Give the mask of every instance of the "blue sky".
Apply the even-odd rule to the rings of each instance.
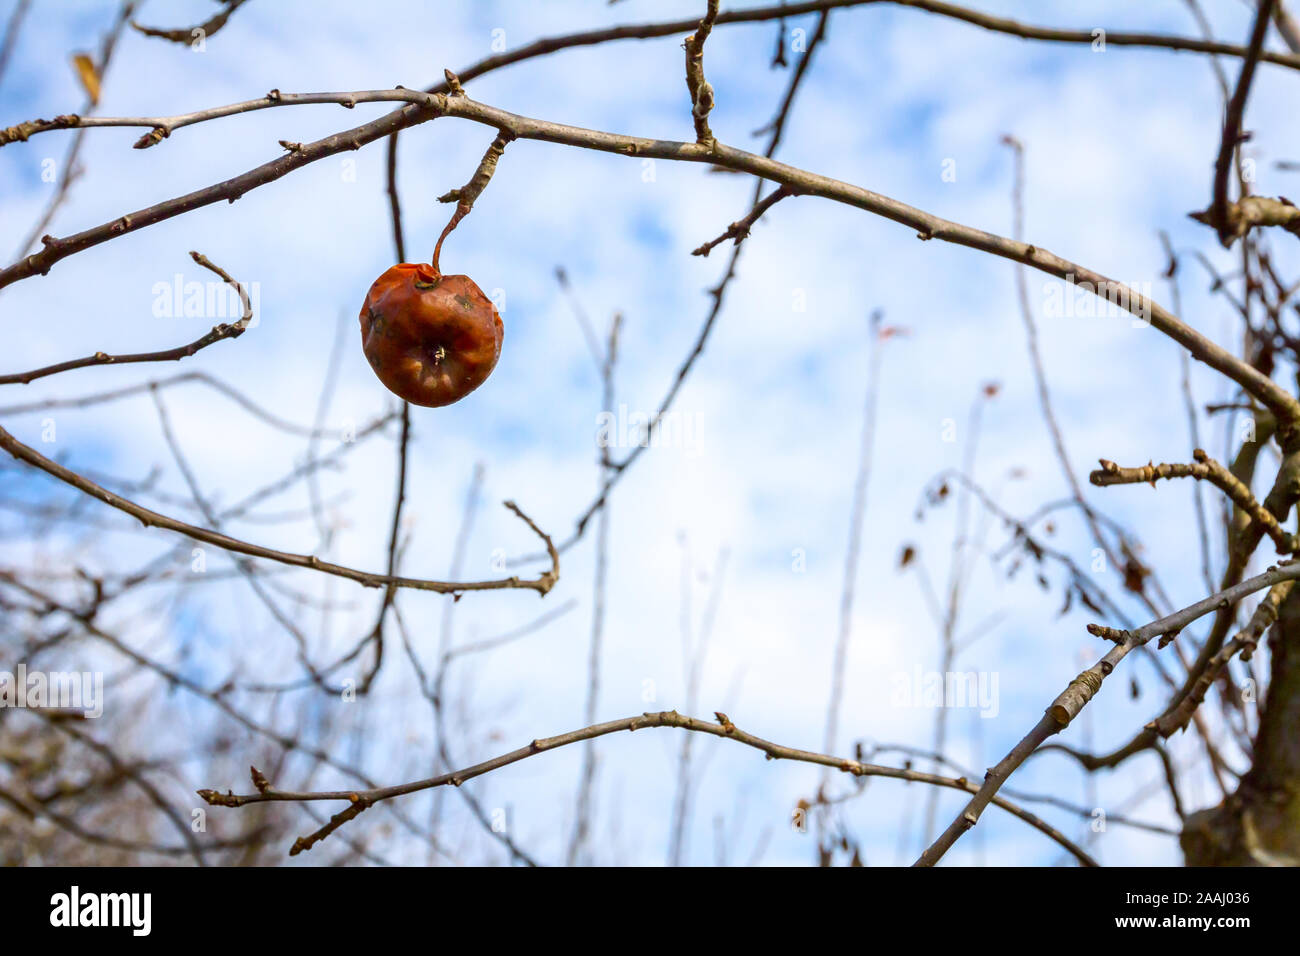
[[[986,381],[1002,385],[984,412],[975,477],[1019,515],[1067,492],[1039,412],[1010,263],[915,237],[897,225],[817,199],[784,200],[752,232],[713,337],[675,406],[698,428],[698,443],[646,452],[615,494],[600,718],[686,706],[681,635],[683,554],[689,551],[696,628],[721,550],[729,555],[697,705],[773,741],[816,750],[822,738],[867,365],[866,319],[875,308],[911,334],[887,343],[839,751],[862,739],[928,747],[935,712],[890,705],[893,676],[937,667],[938,645],[915,575],[894,568],[901,545],[911,541],[937,582],[947,574],[952,505],[916,523],[914,511],[933,475],[961,464],[969,406]],[[1205,59],[1166,51],[1037,45],[886,4],[835,12],[777,157],[994,233],[1011,233],[1009,132],[1026,143],[1026,239],[1169,301],[1158,229],[1228,269],[1232,261],[1186,213],[1207,206],[1219,131],[1218,87]],[[700,259],[688,253],[745,212],[753,181],[691,165],[653,164],[530,141],[509,146],[491,185],[444,248],[443,265],[504,296],[505,346],[494,377],[468,400],[443,410],[415,410],[406,574],[444,577],[473,464],[487,475],[464,576],[490,577],[493,551],[532,552],[535,541],[498,503],[509,497],[561,538],[594,493],[598,375],[553,270],[561,265],[598,330],[623,312],[616,402],[652,411],[693,343],[728,250]],[[309,425],[341,315],[346,337],[328,425],[362,424],[392,405],[356,345],[355,315],[368,284],[393,261],[381,144],[315,164],[271,185],[86,251],[0,293],[6,372],[85,354],[165,348],[198,337],[212,321],[153,315],[155,284],[208,278],[186,255],[197,249],[260,292],[259,326],[176,367],[87,369],[0,395],[0,408],[201,369],[238,387],[285,419]],[[295,3],[252,0],[200,52],[127,33],[105,82],[101,115],[165,115],[285,91],[422,87],[507,45],[602,25],[695,16],[702,2]],[[1175,346],[1124,317],[1045,317],[1048,279],[1029,276],[1045,364],[1073,466],[1083,476],[1099,456],[1130,464],[1190,458]],[[581,725],[593,571],[591,537],[564,558],[562,584],[541,604],[531,592],[469,595],[455,607],[457,640],[501,634],[572,598],[577,609],[543,630],[452,672],[465,712],[451,749],[466,762]],[[131,150],[139,130],[89,130],[80,179],[50,228],[62,236],[249,169],[279,154],[278,140],[309,141],[383,114],[377,106],[273,109],[182,129],[153,150]],[[1060,618],[1060,570],[1049,593],[978,561],[959,632],[999,614],[998,624],[959,658],[957,668],[999,674],[1000,714],[988,721],[953,712],[950,757],[974,771],[997,760],[1098,648],[1078,607]],[[679,38],[570,50],[467,83],[472,97],[526,116],[668,139],[692,138]],[[790,808],[817,789],[817,768],[767,763],[759,753],[702,738],[689,861],[713,862],[715,816],[726,823],[730,861],[808,862],[813,842],[788,828]],[[140,644],[215,683],[236,667],[250,681],[297,677],[292,644],[242,583],[212,583],[156,606]],[[658,864],[665,856],[679,736],[659,731],[601,740],[594,860]],[[213,496],[230,503],[301,460],[306,443],[260,425],[212,390],[185,384],[165,393],[178,438]],[[82,96],[67,58],[94,45],[115,4],[37,2],[0,91],[0,126],[78,109]],[[711,126],[725,143],[758,149],[789,72],[769,69],[776,24],[718,28],[708,43],[705,68],[718,96]],[[185,495],[147,395],[89,410],[56,412],[57,452],[74,465],[136,480],[160,465],[168,492]],[[411,258],[426,258],[450,210],[435,198],[468,179],[492,131],[447,118],[402,134],[399,175]],[[430,773],[430,721],[395,641],[376,697],[338,719],[367,739],[356,760],[386,783]],[[545,860],[562,859],[581,753],[575,748],[517,765],[473,785],[486,806],[511,806],[517,837]],[[321,482],[336,528],[329,557],[376,570],[384,562],[393,470],[391,443],[371,441]],[[1179,604],[1203,597],[1188,488],[1089,490],[1090,501],[1133,526]],[[870,863],[909,862],[918,850],[918,787],[879,779],[842,811]],[[0,150],[0,244],[8,261],[50,197],[41,162],[62,157],[71,133],[51,133]],[[1263,66],[1249,108],[1262,194],[1295,192],[1295,177],[1272,162],[1300,158],[1293,74]],[[981,10],[1057,26],[1197,33],[1183,4],[980,2]],[[1160,707],[1151,666],[1133,659],[1064,740],[1103,748],[1123,741]],[[89,544],[63,537],[0,546],[7,559],[134,567],[176,543],[124,529]],[[949,862],[1057,863],[1061,851],[1021,823],[992,810]],[[323,661],[370,625],[375,595],[341,582],[297,582],[347,606],[328,624],[305,614]],[[1181,290],[1186,321],[1224,344],[1236,344],[1237,326],[1187,256]],[[1105,863],[1178,863],[1176,842],[1113,826],[1090,845]],[[1092,801],[1076,766],[1044,756],[1015,777],[1015,789]],[[1096,782],[1098,805],[1116,812],[1160,774],[1142,757]],[[435,652],[443,598],[413,593],[401,601],[427,662]],[[311,521],[287,525],[232,524],[232,533],[289,550],[316,547]],[[152,1],[137,18],[169,27],[202,20],[211,3]],[[217,720],[207,705],[173,695],[152,705],[185,720],[160,733],[183,747],[186,723]],[[1242,43],[1250,26],[1243,3],[1206,4],[1220,38]],[[172,788],[181,806],[196,786],[238,787],[198,759]],[[1087,566],[1092,546],[1077,522],[1063,514],[1053,543]],[[495,852],[450,800],[451,824],[471,859]],[[2,419],[20,439],[39,444],[41,414]],[[1192,382],[1202,405],[1229,392],[1199,367]],[[1168,824],[1168,799],[1157,791],[1131,813]],[[1191,772],[1184,797],[1195,807],[1215,800],[1214,789]],[[1203,441],[1222,455],[1220,425],[1202,420]],[[1172,741],[1176,760],[1200,760],[1194,740]],[[267,511],[304,507],[305,491],[268,503]],[[1042,814],[1076,835],[1085,824],[1047,808]],[[381,842],[394,859],[408,859],[399,831]],[[945,793],[939,816],[951,817],[961,797]],[[1136,701],[1126,691],[1130,671],[1145,691]]]

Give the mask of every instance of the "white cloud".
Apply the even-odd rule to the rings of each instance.
[[[984,415],[977,477],[993,487],[1016,465],[1029,475],[1005,487],[1006,507],[1021,514],[1065,492],[1040,419],[1010,263],[929,241],[857,211],[812,198],[785,200],[752,233],[714,334],[674,407],[701,422],[701,452],[650,449],[615,494],[601,717],[682,706],[680,531],[703,566],[724,546],[732,552],[699,704],[707,717],[742,674],[732,719],[760,736],[810,749],[821,741],[865,378],[865,318],[877,306],[912,335],[888,344],[842,735],[929,745],[932,714],[889,707],[880,675],[938,661],[935,634],[913,574],[894,569],[901,542],[914,540],[937,581],[945,575],[953,504],[917,525],[912,512],[932,475],[960,464],[961,447],[938,440],[943,418],[963,426],[976,389],[990,379],[1004,384]],[[1010,231],[1010,156],[998,137],[1012,131],[1027,144],[1028,240],[1127,281],[1160,281],[1159,229],[1227,264],[1185,213],[1206,203],[1219,124],[1212,76],[1204,61],[1174,53],[1037,47],[913,11],[870,8],[833,14],[830,39],[800,96],[780,157],[993,232]],[[551,273],[563,265],[598,330],[624,312],[617,394],[632,410],[653,410],[694,341],[729,248],[700,261],[687,253],[745,212],[751,181],[660,162],[650,183],[636,160],[519,141],[508,148],[494,182],[445,248],[443,264],[507,295],[505,352],[491,381],[462,405],[414,414],[407,573],[444,576],[470,470],[483,460],[488,481],[465,576],[489,577],[492,549],[532,552],[536,541],[497,502],[512,497],[560,539],[597,488],[593,441],[599,389],[583,340]],[[339,313],[353,316],[370,281],[393,260],[380,144],[88,251],[0,293],[7,371],[92,352],[163,348],[197,337],[209,322],[151,317],[151,287],[177,273],[206,280],[185,254],[195,248],[262,292],[259,327],[174,368],[113,368],[74,373],[22,389],[21,400],[87,392],[196,367],[223,378],[290,422],[310,424]],[[424,18],[393,2],[349,9],[250,4],[200,53],[127,35],[106,85],[104,114],[174,113],[285,90],[415,87],[490,53],[494,28],[511,44],[598,23],[695,14],[699,3],[464,6]],[[1123,319],[1054,320],[1036,316],[1059,417],[1080,475],[1098,458],[1188,457],[1175,346]],[[472,738],[452,745],[468,761],[581,721],[593,573],[591,535],[564,559],[561,586],[543,603],[530,593],[466,596],[455,609],[461,639],[503,632],[573,596],[577,613],[472,665]],[[279,139],[305,141],[378,116],[382,107],[269,109],[183,130],[148,152],[129,149],[137,131],[88,132],[83,177],[51,228],[62,236],[273,159]],[[644,135],[690,137],[678,40],[664,39],[561,53],[473,81],[471,95],[522,114]],[[1051,618],[1061,598],[980,570],[968,591],[967,626],[1002,608],[1007,619],[958,663],[1000,672],[1002,711],[973,743],[968,720],[954,721],[954,752],[991,764],[1076,671],[1084,615]],[[691,859],[709,861],[713,815],[746,814],[745,840],[774,827],[768,861],[805,862],[813,849],[786,826],[793,800],[811,795],[821,772],[701,738],[696,754],[717,750],[701,783]],[[261,426],[209,391],[190,385],[166,394],[178,436],[209,491],[230,502],[292,466],[306,443]],[[678,737],[658,731],[601,740],[601,806],[621,825],[630,863],[662,859]],[[426,258],[450,210],[434,198],[469,178],[491,131],[445,119],[402,134],[400,171],[410,258]],[[193,598],[211,681],[239,660],[245,675],[268,681],[298,677],[290,643],[243,584],[213,585]],[[185,495],[147,399],[58,416],[61,452],[73,463],[135,478],[162,464],[168,491]],[[714,129],[740,146],[769,118],[788,73],[767,71],[776,26],[719,29],[709,44],[708,73],[719,94]],[[102,29],[110,4],[91,15],[41,21],[0,89],[5,123],[66,111],[80,96],[62,63]],[[331,558],[363,568],[382,568],[393,489],[391,446],[374,441],[321,481],[326,498],[347,493]],[[1114,489],[1089,499],[1137,526],[1180,599],[1200,596],[1186,488]],[[474,786],[520,813],[531,846],[555,859],[577,775],[577,752],[543,756]],[[385,668],[395,698],[373,701],[371,771],[387,780],[429,765],[428,722],[393,634]],[[14,246],[50,193],[34,174],[44,156],[61,156],[67,134],[46,134],[1,150],[5,243]],[[1291,75],[1263,68],[1249,118],[1262,156],[1297,158]],[[894,862],[899,819],[917,787],[879,780],[846,811],[876,862]],[[379,415],[390,399],[365,368],[351,326],[329,424]],[[1182,17],[1116,2],[1052,10],[1051,22],[1195,31]],[[324,660],[369,628],[377,595],[334,581],[330,593],[356,603],[329,631],[301,615]],[[987,860],[1053,862],[1057,850],[1016,821],[988,820]],[[1150,716],[1154,694],[1129,705],[1118,688],[1095,707],[1097,747],[1120,741]],[[1187,259],[1183,294],[1188,321],[1217,337],[1223,310]],[[426,663],[433,657],[443,598],[415,593],[402,599]],[[1177,847],[1128,834],[1105,841],[1107,862],[1177,861]],[[316,544],[310,520],[288,527],[239,525],[238,534],[293,551]],[[174,543],[158,533],[95,560],[131,565]],[[409,722],[422,745],[403,767],[384,720]],[[1022,790],[1059,788],[1058,757],[1027,766]],[[1108,800],[1135,789],[1144,772],[1135,766],[1097,783]],[[1091,545],[1065,518],[1057,545],[1086,565]],[[1196,369],[1198,400],[1219,396],[1216,379]],[[1036,5],[1002,3],[988,8],[1035,21]],[[185,638],[178,624],[153,650],[167,658]],[[38,423],[25,417],[4,424],[31,441]],[[196,762],[190,784],[225,786]],[[790,572],[792,549],[806,549],[807,573]],[[940,180],[944,158],[958,159],[957,183]],[[1041,307],[1044,279],[1033,275],[1030,300]],[[1268,171],[1266,191],[1285,191],[1282,174]],[[305,507],[301,491],[267,507]]]

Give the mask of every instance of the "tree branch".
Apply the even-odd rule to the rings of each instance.
[[[462,592],[510,589],[531,589],[544,596],[554,587],[559,575],[559,557],[549,537],[511,501],[504,504],[545,542],[552,559],[552,568],[533,579],[510,578],[473,582],[448,582],[375,574],[323,561],[315,556],[283,552],[253,544],[160,514],[114,494],[20,442],[4,428],[0,426],[0,449],[114,508],[134,517],[147,527],[159,527],[232,552],[317,571],[355,581],[367,587],[394,587],[454,594]]]
[[[1233,604],[1252,593],[1285,581],[1300,579],[1300,562],[1291,562],[1241,582],[1172,614],[1132,631],[1093,666],[1080,673],[1052,703],[1034,728],[996,765],[987,772],[984,783],[973,798],[942,834],[923,852],[914,865],[922,867],[935,865],[962,835],[977,824],[980,815],[1011,774],[1048,738],[1064,729],[1101,688],[1104,680],[1130,651],[1143,646],[1153,638],[1178,631],[1211,611]]]
[[[1296,550],[1296,542],[1293,536],[1284,530],[1275,516],[1258,502],[1248,486],[1199,447],[1192,452],[1197,464],[1163,464],[1123,468],[1108,460],[1101,459],[1101,469],[1092,471],[1089,478],[1093,485],[1101,487],[1123,484],[1149,483],[1154,487],[1157,480],[1190,477],[1209,481],[1225,493],[1230,500],[1250,516],[1275,543],[1279,554],[1287,554]]]
[[[392,91],[424,99],[363,126],[325,138],[232,179],[156,205],[64,239],[49,239],[44,249],[0,271],[0,288],[38,273],[44,274],[56,261],[118,236],[224,199],[234,200],[248,190],[275,180],[308,163],[368,143],[396,131],[446,114],[494,127],[513,136],[629,156],[714,164],[759,176],[806,193],[851,205],[917,230],[919,239],[940,239],[1029,265],[1047,274],[1090,284],[1094,290],[1185,346],[1193,355],[1240,385],[1278,415],[1280,440],[1285,451],[1300,447],[1300,402],[1265,374],[1213,342],[1144,295],[1098,273],[1042,249],[938,217],[886,196],[722,144],[684,143],[613,134],[524,117],[459,96],[416,94],[409,91]]]
[[[130,25],[142,35],[164,39],[179,43],[190,44],[193,40],[196,32],[208,37],[214,35],[225,25],[229,17],[248,0],[225,0],[223,9],[205,21],[193,27],[168,30],[143,26],[133,20]]]
[[[719,0],[707,0],[706,15],[700,21],[694,34],[686,38],[684,42],[686,81],[692,104],[692,114],[698,143],[713,144],[715,139],[708,122],[708,116],[716,103],[713,88],[705,77],[703,69],[703,53],[704,45],[718,17],[719,11]]]
[[[100,351],[83,358],[55,364],[27,372],[0,375],[0,385],[13,384],[28,384],[35,380],[66,371],[92,366],[173,361],[192,356],[204,348],[223,340],[238,338],[248,327],[253,317],[251,302],[242,285],[200,253],[191,251],[191,256],[196,263],[219,275],[239,293],[244,310],[243,316],[234,323],[222,323],[214,327],[205,335],[186,345],[154,352],[113,355]]]
[[[1235,90],[1227,106],[1220,148],[1216,161],[1212,210],[1213,224],[1217,230],[1221,244],[1226,248],[1232,244],[1234,228],[1229,216],[1228,180],[1232,165],[1232,157],[1243,139],[1242,124],[1245,107],[1257,63],[1261,54],[1275,0],[1259,0],[1254,26]]]
[[[432,258],[432,265],[435,271],[439,271],[440,253],[444,240],[471,211],[476,200],[490,181],[507,144],[515,137],[511,134],[502,130],[487,149],[474,174],[464,187],[451,190],[438,199],[439,203],[457,202],[457,208],[436,242]],[[454,84],[454,88],[460,90],[458,79]],[[455,76],[447,71],[449,79]],[[462,91],[456,95],[464,96]]]
[[[782,185],[758,202],[745,217],[730,224],[726,230],[716,238],[705,243],[693,250],[691,255],[707,257],[712,249],[728,239],[734,239],[737,246],[747,238],[753,225],[773,206],[782,199],[795,195],[795,191],[790,187]]]
[[[210,806],[236,807],[265,802],[347,801],[349,806],[334,816],[326,826],[307,837],[296,840],[290,855],[307,849],[370,806],[392,798],[450,784],[457,787],[471,779],[547,751],[613,733],[649,728],[671,727],[732,740],[764,752],[769,760],[784,759],[824,766],[857,776],[885,777],[974,792],[978,786],[965,778],[952,778],[906,769],[888,767],[782,746],[740,730],[722,713],[716,714],[718,724],[668,711],[641,715],[597,724],[553,737],[535,739],[526,746],[472,766],[414,782],[365,790],[305,792],[278,791],[253,770],[256,793],[238,794],[205,789],[196,792]],[[1098,865],[1091,857],[1048,824],[1004,798],[994,797],[991,801],[1052,838],[1088,867]]]

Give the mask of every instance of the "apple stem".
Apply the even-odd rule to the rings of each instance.
[[[498,162],[507,144],[515,138],[515,134],[501,129],[497,136],[487,150],[473,176],[464,187],[451,190],[439,198],[439,202],[445,203],[457,201],[457,208],[438,240],[432,258],[432,267],[440,273],[439,262],[441,247],[447,236],[472,209],[475,202],[492,177]]]
[[[436,243],[432,258],[432,265],[435,272],[442,273],[439,266],[440,254],[443,242],[470,210],[469,206],[462,202],[458,204],[457,209],[442,232]]]

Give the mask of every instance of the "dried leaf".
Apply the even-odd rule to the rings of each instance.
[[[1130,558],[1124,569],[1124,586],[1130,591],[1141,594],[1144,588],[1144,579],[1150,572],[1135,559]]]
[[[1080,601],[1090,610],[1099,616],[1103,615],[1101,608],[1092,600],[1088,594],[1081,586],[1076,589]]]
[[[78,53],[73,56],[72,61],[77,73],[78,78],[89,97],[92,105],[98,105],[100,97],[100,77],[93,60],[88,54]]]

